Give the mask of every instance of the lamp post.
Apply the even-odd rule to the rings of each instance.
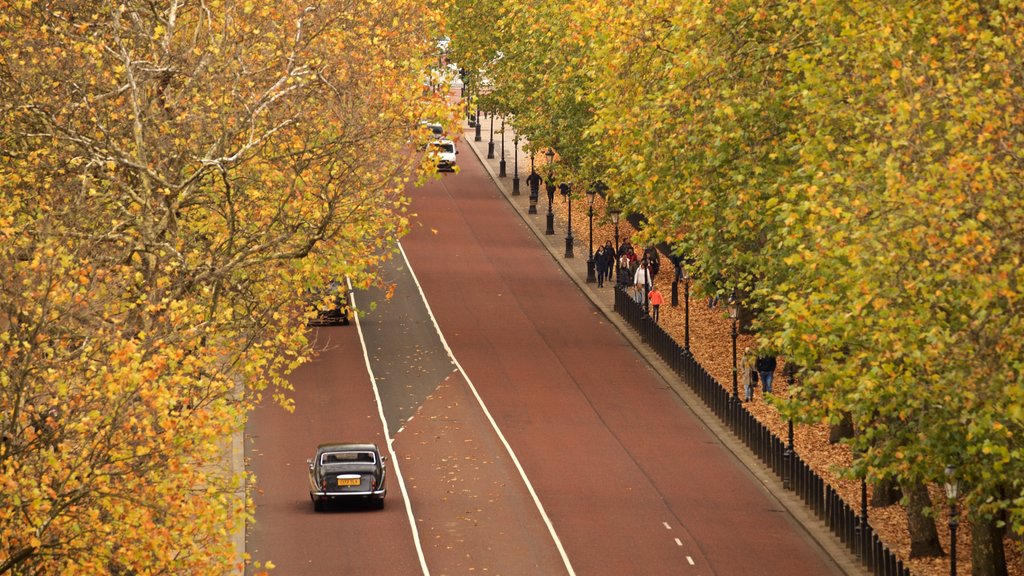
[[[861,513],[855,527],[855,545],[857,557],[863,560],[867,553],[866,538],[866,533],[868,517],[867,496],[867,484],[865,479],[861,477]]]
[[[684,287],[684,349],[688,354],[690,351],[689,306],[690,284],[690,276],[687,270],[684,268],[681,273]]]
[[[793,457],[795,453],[794,448],[794,441],[793,418],[788,418],[788,442],[783,455],[784,461],[783,489],[793,489]]]
[[[739,403],[738,394],[738,377],[737,354],[738,322],[738,306],[734,300],[730,300],[729,307],[729,316],[731,320],[732,361],[732,401],[734,405]]]
[[[502,117],[500,134],[501,138],[501,157],[499,163],[499,177],[507,177],[506,168],[505,143],[505,116]]]
[[[494,159],[494,141],[493,137],[494,127],[494,112],[492,111],[489,113],[490,117],[489,138],[487,159]]]
[[[519,138],[518,134],[515,134],[513,144],[514,142],[514,169],[512,183],[512,195],[516,196],[520,195],[520,181],[518,169],[518,160]]]
[[[553,182],[554,178],[553,168],[550,167],[546,184],[546,189],[548,200],[548,208],[546,218],[546,226],[545,235],[554,235],[554,215],[552,209],[554,194],[556,188]],[[549,167],[553,164],[554,151],[550,147],[545,154],[548,160]]]
[[[956,549],[956,538],[959,521],[958,499],[959,493],[959,481],[956,475],[956,467],[952,465],[947,465],[944,472],[945,478],[944,486],[949,503],[950,508],[949,513],[950,545],[950,576],[956,576],[957,572]]]
[[[537,214],[537,206],[539,195],[539,190],[540,178],[535,169],[535,161],[534,163],[535,154],[531,146],[530,161],[530,174],[527,179],[528,184],[530,188],[529,203],[528,214]]]
[[[477,100],[475,127],[475,132],[474,141],[479,142],[482,140],[481,133],[480,110],[479,105],[479,100]]]
[[[567,200],[568,205],[567,234],[565,240],[565,258],[574,258],[573,244],[574,240],[572,230],[572,212],[571,201],[572,203],[571,188],[572,184],[568,182],[563,182],[559,187],[559,191]]]
[[[619,234],[619,221],[621,214],[621,209],[613,208],[608,210],[614,225],[614,243],[613,252],[616,287],[618,285],[620,276],[620,267],[618,254]]]
[[[587,275],[585,281],[587,283],[595,283],[596,279],[593,244],[593,208],[598,189],[601,183],[596,183],[587,191],[588,207],[588,218],[589,242],[587,266]]]
[[[784,459],[784,464],[783,485],[784,489],[792,489],[794,484],[794,478],[793,458],[795,454],[794,443],[794,425],[792,417],[788,417],[788,443],[783,455]],[[787,379],[787,387],[791,390],[796,380],[796,366],[790,362],[787,362],[784,369],[784,373]]]
[[[642,262],[642,268],[644,272],[644,315],[646,319],[650,319],[650,293],[652,288],[652,284],[650,276],[650,263],[645,257]]]

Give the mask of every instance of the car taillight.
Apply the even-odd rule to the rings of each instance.
[[[325,492],[326,492],[326,478],[323,478],[321,482],[321,490]]]
[[[376,489],[376,478],[371,478],[371,483],[370,485],[371,491]]]

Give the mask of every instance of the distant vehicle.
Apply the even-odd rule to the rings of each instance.
[[[428,139],[420,143],[419,147],[421,150],[426,148],[433,142],[441,140],[445,138],[445,131],[443,125],[439,123],[424,121],[419,125],[428,132]]]
[[[437,158],[437,165],[438,171],[445,171],[454,172],[457,161],[456,159],[457,151],[454,141],[443,139],[433,143],[433,152]]]
[[[350,311],[347,289],[342,282],[332,281],[322,291],[310,293],[307,299],[308,305],[314,313],[308,321],[308,325],[313,326],[336,325],[350,325],[349,315]]]
[[[315,457],[307,461],[309,468],[310,497],[317,512],[323,511],[327,503],[336,500],[365,500],[371,502],[377,509],[383,509],[386,493],[386,457],[382,456],[375,444],[327,443],[318,446]]]

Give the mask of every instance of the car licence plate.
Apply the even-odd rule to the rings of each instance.
[[[337,482],[339,486],[355,486],[360,484],[361,480],[358,478],[338,478]]]

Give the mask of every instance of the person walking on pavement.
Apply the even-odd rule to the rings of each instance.
[[[659,308],[663,301],[663,296],[656,286],[652,286],[650,291],[648,294],[648,299],[652,309],[651,313],[653,321],[657,324],[659,320]]]
[[[594,256],[594,264],[596,271],[597,288],[602,288],[607,271],[608,263],[608,259],[605,247],[603,246],[599,246],[597,251]]]
[[[777,365],[777,360],[775,355],[766,354],[757,358],[755,363],[755,367],[761,381],[764,394],[768,394],[772,393],[772,386],[773,378]]]
[[[744,349],[742,359],[739,367],[741,380],[744,387],[746,403],[754,399],[754,389],[756,385],[757,374],[755,370],[754,361],[749,347]]]
[[[633,279],[635,300],[639,303],[643,303],[646,296],[650,290],[651,284],[651,278],[646,260],[640,262],[640,264],[635,271]]]
[[[657,248],[652,246],[645,249],[643,254],[648,263],[649,270],[652,277],[656,277],[660,269],[660,257]]]

